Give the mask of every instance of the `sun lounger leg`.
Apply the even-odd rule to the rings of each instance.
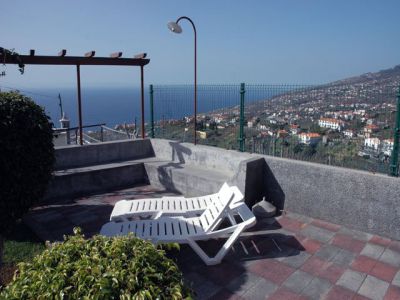
[[[192,248],[200,257],[207,265],[215,265],[220,263],[227,253],[233,244],[237,239],[243,230],[244,230],[245,226],[243,226],[239,225],[223,245],[216,255],[213,257],[209,257],[204,251],[195,241],[191,239],[187,239],[188,243]]]

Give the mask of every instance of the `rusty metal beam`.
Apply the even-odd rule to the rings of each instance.
[[[62,57],[58,56],[42,56],[18,55],[22,60],[23,64],[28,65],[28,64],[45,65],[106,65],[129,66],[142,66],[147,65],[150,61],[150,59],[130,58],[118,58],[118,59],[107,57],[84,57],[66,56]],[[0,62],[7,64],[18,64],[18,62],[12,57],[8,55],[4,58],[3,54],[0,54]]]

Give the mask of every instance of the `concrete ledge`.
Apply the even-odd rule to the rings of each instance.
[[[56,147],[56,164],[55,169],[60,170],[70,168],[103,164],[111,162],[132,160],[155,156],[153,150],[150,140],[140,140],[133,140],[115,141],[79,146],[80,145]]]
[[[86,195],[98,192],[103,192],[112,189],[130,187],[136,184],[143,183],[148,183],[147,176],[142,162],[125,162],[123,163],[118,163],[73,169],[58,171],[53,178],[44,197],[43,202],[61,202],[64,200],[70,200],[67,198]]]

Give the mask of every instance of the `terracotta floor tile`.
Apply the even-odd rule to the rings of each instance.
[[[369,273],[371,271],[378,261],[374,259],[370,258],[366,256],[361,255],[357,257],[356,257],[351,265],[351,267],[353,270],[365,273]]]

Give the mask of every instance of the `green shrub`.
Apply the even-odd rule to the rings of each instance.
[[[8,231],[16,220],[22,217],[35,202],[39,200],[43,195],[50,179],[54,161],[54,149],[52,141],[53,137],[52,132],[52,124],[42,108],[36,104],[29,98],[15,92],[0,92],[0,176],[1,180],[0,197],[0,239],[7,229]]]
[[[80,229],[74,229],[75,235],[66,238],[64,242],[55,244],[33,259],[32,263],[20,263],[14,281],[7,286],[0,295],[0,299],[175,299],[190,298],[190,290],[184,286],[181,272],[173,261],[165,256],[164,250],[158,249],[149,242],[136,238],[132,235],[111,238],[98,235],[86,240],[80,233]]]

